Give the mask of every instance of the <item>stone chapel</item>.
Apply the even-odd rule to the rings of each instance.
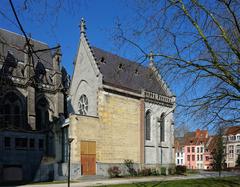
[[[73,138],[71,153],[71,163],[73,167],[72,176],[76,177],[84,175],[107,175],[108,168],[112,166],[118,166],[124,170],[124,160],[129,159],[133,161],[136,168],[151,167],[171,167],[174,163],[174,119],[175,97],[165,82],[162,78],[154,64],[153,58],[150,58],[148,66],[144,66],[96,47],[90,46],[86,34],[85,23],[83,19],[81,22],[80,40],[74,64],[74,70],[70,86],[68,104],[69,118],[64,126],[67,137]],[[67,156],[67,148],[65,148],[63,154]]]

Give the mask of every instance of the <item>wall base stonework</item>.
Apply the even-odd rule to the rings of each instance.
[[[108,170],[110,168],[115,166],[119,167],[119,168],[121,172],[121,174],[119,175],[124,176],[128,175],[128,170],[126,166],[122,163],[97,163],[97,175],[99,175],[109,177]],[[141,168],[141,165],[139,164],[133,164],[133,166],[136,171]]]

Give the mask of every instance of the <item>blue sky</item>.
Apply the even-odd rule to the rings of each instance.
[[[70,75],[73,73],[73,61],[77,52],[80,33],[79,25],[82,17],[86,20],[87,30],[87,36],[91,45],[107,50],[133,60],[139,56],[139,52],[133,47],[119,50],[113,40],[112,35],[117,20],[125,24],[133,15],[133,1],[117,0],[106,0],[102,1],[98,0],[85,1],[85,0],[80,1],[68,0],[63,3],[58,12],[55,3],[59,0],[47,1],[50,3],[49,7],[53,7],[44,12],[45,10],[43,1],[31,1],[34,3],[26,6],[29,8],[24,9],[22,5],[22,1],[13,1],[17,9],[20,20],[26,33],[31,33],[31,37],[42,42],[47,43],[50,47],[54,47],[59,43],[62,47],[63,58],[62,59],[62,64],[67,70]],[[0,27],[17,33],[22,34],[19,28],[15,25],[16,21],[12,12],[9,2],[6,0],[2,2],[0,9]],[[170,87],[177,96],[180,94],[181,86],[171,85],[170,83]],[[146,44],[142,46],[146,46]]]
[[[22,6],[21,1],[13,1],[18,11],[18,15],[26,33],[31,33],[32,38],[33,38],[48,44],[51,47],[55,46],[59,43],[62,47],[63,58],[62,63],[66,68],[69,74],[72,74],[73,68],[73,61],[77,50],[80,32],[79,24],[82,17],[86,20],[87,30],[87,35],[91,45],[93,45],[115,53],[119,53],[114,46],[112,35],[113,30],[116,20],[121,18],[123,20],[128,17],[131,11],[126,5],[125,1],[114,0],[114,1],[107,0],[103,1],[95,0],[90,1],[80,1],[72,4],[77,6],[71,11],[72,6],[67,3],[69,1],[64,1],[63,7],[66,7],[67,11],[62,9],[55,15],[51,15],[51,11],[49,10],[42,20],[38,21],[38,17],[42,18],[39,12],[43,12],[45,8],[40,4],[35,3],[34,6],[30,5],[29,10],[25,10],[23,11],[19,10]],[[19,28],[16,27],[12,22],[16,22],[9,5],[8,1],[4,1],[0,8],[0,11],[4,12],[11,21],[0,15],[0,27],[17,33],[22,34]],[[57,16],[57,21],[54,20]]]

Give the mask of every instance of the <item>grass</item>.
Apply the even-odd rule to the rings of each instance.
[[[29,182],[31,183],[25,182],[9,182],[1,184],[0,183],[0,187],[2,185],[7,186],[11,186],[26,185],[34,185],[32,186],[37,185],[46,185],[46,186],[50,184],[58,184],[67,183],[67,181],[65,180],[63,181],[54,181],[38,182]],[[71,183],[75,183],[79,181],[71,181]]]
[[[112,185],[106,186],[109,187],[240,187],[240,178],[239,176],[237,177],[228,177],[218,178],[198,179],[190,179],[184,180],[166,181],[150,182],[142,183],[126,184]]]
[[[58,184],[67,183],[67,181],[65,180],[61,181],[53,181],[43,182],[39,182],[29,183],[32,185],[43,185],[54,184]],[[79,181],[69,181],[72,183],[76,183]]]

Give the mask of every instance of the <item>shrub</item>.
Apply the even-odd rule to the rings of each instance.
[[[239,153],[236,161],[236,166],[240,166],[240,155]]]
[[[175,173],[175,168],[171,167],[169,168],[168,169],[168,174],[170,175],[174,175]]]
[[[186,166],[183,166],[179,165],[177,166],[176,167],[176,174],[182,174],[186,173],[186,169],[187,171]]]
[[[124,161],[125,166],[128,168],[128,171],[131,176],[136,176],[137,174],[136,170],[134,168],[134,162],[131,160],[127,160],[129,159],[125,160]]]
[[[152,173],[150,168],[143,168],[142,170],[138,169],[138,173],[136,173],[140,176],[150,176]]]
[[[160,175],[159,169],[158,171],[156,168],[153,168],[151,171],[151,175],[156,176]]]
[[[166,168],[165,167],[161,167],[161,175],[166,175]]]
[[[108,174],[111,176],[109,177],[119,177],[121,173],[121,171],[118,166],[112,166],[114,167],[110,167],[108,170]]]

